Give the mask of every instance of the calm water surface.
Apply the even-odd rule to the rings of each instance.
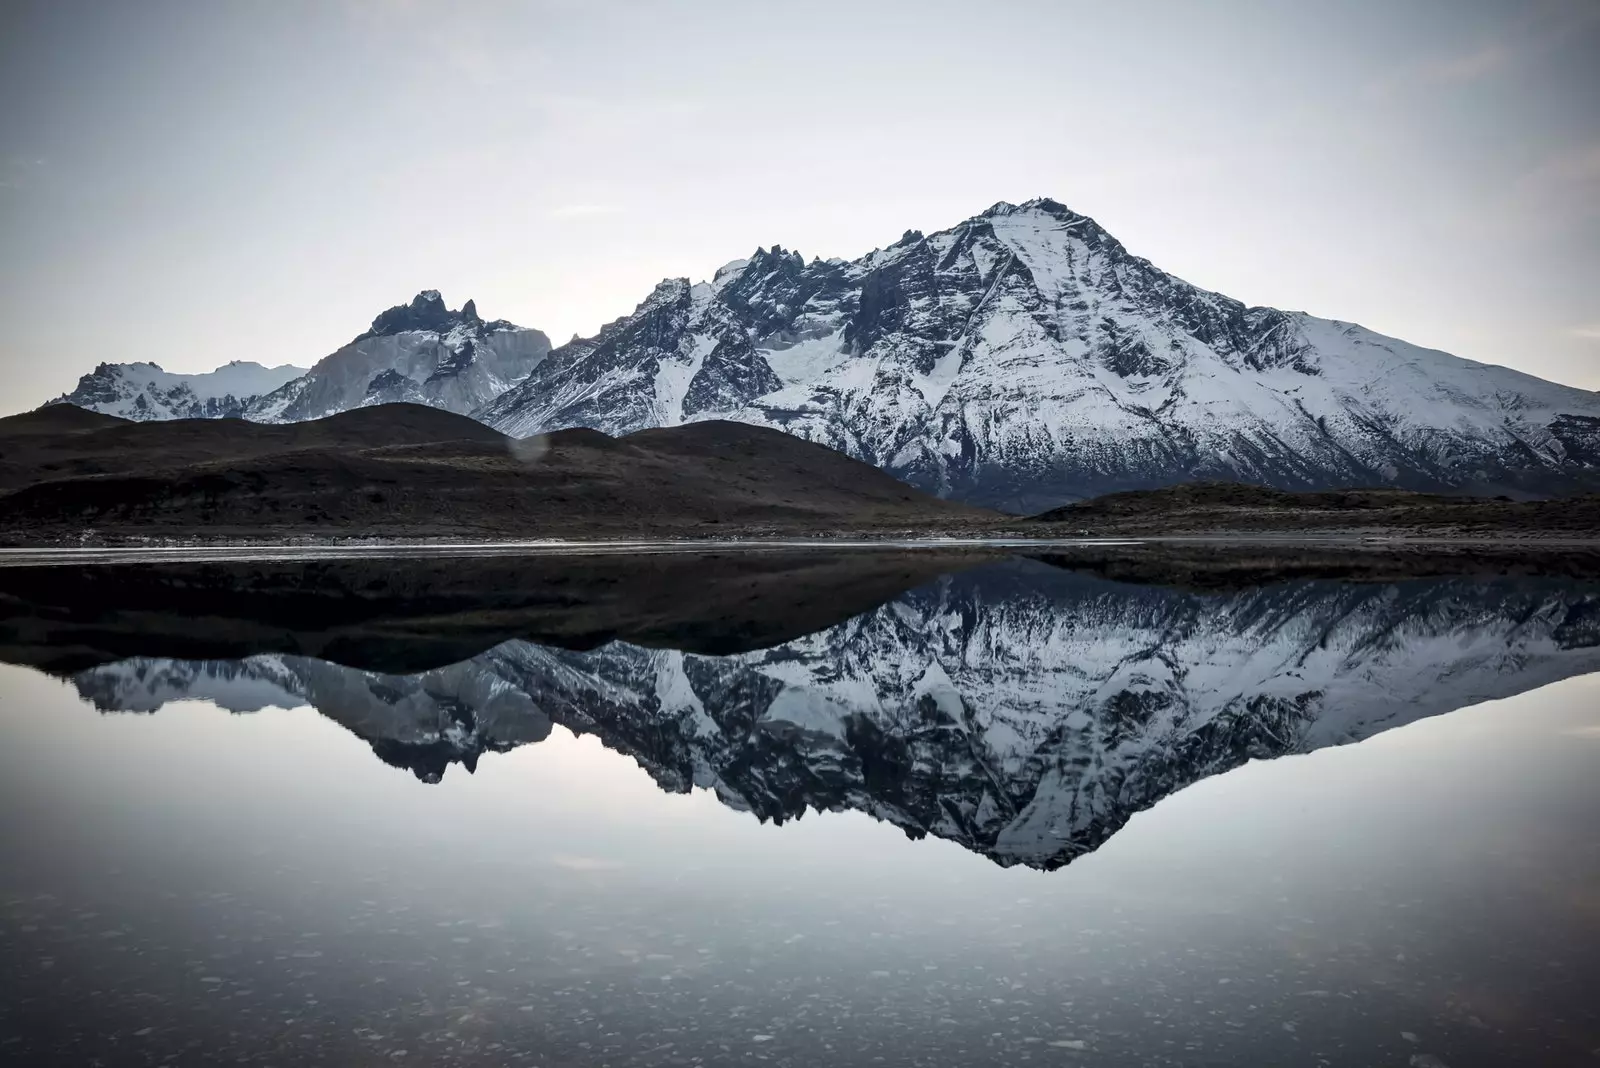
[[[937,578],[807,635],[717,654],[615,640],[568,648],[513,639],[426,670],[382,670],[271,650],[231,659],[63,654],[42,671],[38,641],[0,668],[0,1056],[4,1064],[1015,1065],[1575,1065],[1600,1063],[1600,594],[1579,584],[1534,581],[1290,582],[1203,592],[1109,581],[1028,561]]]

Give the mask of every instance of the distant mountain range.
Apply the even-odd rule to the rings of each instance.
[[[203,418],[244,418],[259,399],[308,373],[306,368],[286,364],[269,368],[253,362],[234,361],[214,371],[194,374],[170,373],[154,363],[100,364],[94,371],[81,377],[76,388],[53,403],[70,403],[93,411],[139,421]]]
[[[482,321],[471,299],[458,311],[447,309],[438,291],[429,290],[380,314],[367,331],[307,369],[288,365],[270,369],[239,360],[211,373],[188,375],[168,373],[153,363],[101,364],[58,401],[137,421],[195,418],[239,418],[270,423],[309,420],[382,403],[413,402],[465,415],[495,398],[531,371],[551,348],[544,333],[502,320]]]
[[[300,375],[247,398],[216,383],[154,381],[147,365],[103,365],[62,400],[133,418],[233,415],[266,421],[303,419],[385,400],[410,400],[468,414],[514,437],[584,426],[616,435],[714,417],[769,426],[833,447],[937,495],[1017,511],[1035,511],[1101,493],[1204,479],[1234,480],[1292,489],[1373,486],[1533,495],[1600,487],[1600,395],[1407,344],[1351,324],[1245,304],[1186,283],[1132,254],[1093,220],[1043,198],[1018,205],[1003,203],[932,236],[909,230],[898,242],[852,261],[810,259],[776,245],[721,268],[709,282],[667,279],[629,315],[552,351],[540,332],[480,321],[471,305],[450,313],[432,291],[377,318],[372,330]]]
[[[81,695],[103,710],[150,712],[175,699],[204,698],[236,712],[311,704],[365,740],[379,757],[432,783],[456,763],[472,769],[483,754],[538,742],[558,723],[636,760],[665,791],[707,788],[729,806],[781,823],[810,809],[858,810],[920,836],[950,839],[1001,864],[1054,868],[1098,847],[1136,812],[1190,784],[1243,763],[1353,742],[1406,723],[1600,668],[1600,594],[1593,585],[1560,580],[1439,578],[1396,582],[1280,581],[1210,593],[1110,581],[1028,560],[950,574],[808,635],[719,657],[619,641],[573,649],[509,640],[460,662],[413,674],[363,670],[312,657],[271,652],[225,661],[140,656],[76,670],[69,676]],[[708,603],[714,614],[730,608],[720,597]]]

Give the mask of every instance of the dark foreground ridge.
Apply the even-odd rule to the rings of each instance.
[[[465,417],[417,405],[392,403],[307,422],[269,426],[232,419],[136,423],[60,405],[0,421],[0,531],[12,544],[37,544],[82,537],[275,538],[305,536],[442,538],[465,537],[671,537],[748,532],[793,533],[958,527],[995,519],[995,513],[933,498],[841,453],[774,430],[716,420],[616,437],[580,428],[515,440]]]
[[[1200,535],[1224,532],[1303,533],[1331,532],[1447,537],[1551,535],[1584,538],[1600,533],[1600,493],[1558,499],[1514,501],[1505,497],[1490,498],[1433,494],[1394,489],[1351,489],[1311,492],[1293,492],[1229,482],[1197,482],[1172,487],[1109,494],[1039,514],[1029,521],[1042,530],[1059,527],[1100,535]]]
[[[1600,537],[1600,494],[1531,502],[1375,488],[1297,493],[1221,481],[1109,494],[1025,519],[939,499],[835,450],[768,428],[727,421],[698,422],[613,437],[581,427],[516,440],[464,416],[413,404],[386,404],[295,424],[261,424],[224,418],[137,423],[60,404],[0,421],[0,543],[19,546],[369,538],[414,540],[683,539],[934,536],[1063,538],[1255,535],[1290,540],[1306,537],[1593,541]]]

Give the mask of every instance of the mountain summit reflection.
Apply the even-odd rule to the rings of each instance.
[[[365,741],[382,760],[436,783],[454,763],[472,771],[483,755],[541,742],[556,723],[632,758],[666,791],[711,790],[725,804],[779,824],[811,810],[860,810],[917,838],[933,834],[1002,864],[1054,870],[1101,845],[1133,816],[1176,790],[1244,763],[1353,742],[1409,722],[1600,669],[1600,586],[1541,578],[1436,578],[1356,582],[1300,578],[1204,590],[1116,581],[1038,560],[1009,560],[930,577],[918,571],[883,585],[883,602],[813,630],[722,652],[639,634],[571,647],[520,639],[503,640],[467,659],[417,672],[369,670],[281,650],[222,660],[139,655],[64,672],[83,697],[103,711],[154,712],[171,700],[204,699],[236,713],[309,704]]]

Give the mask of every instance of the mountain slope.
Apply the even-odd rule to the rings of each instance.
[[[1001,864],[1053,868],[1097,847],[1138,811],[1186,785],[1246,762],[1357,741],[1392,727],[1600,668],[1600,592],[1568,582],[1446,579],[1372,584],[1302,581],[1208,594],[1103,581],[1038,564],[1016,563],[972,571],[918,588],[858,617],[774,647],[717,658],[615,642],[584,653],[512,640],[453,666],[409,677],[364,672],[302,657],[265,655],[227,662],[147,658],[102,665],[72,676],[81,694],[103,709],[149,710],[186,695],[208,697],[234,710],[311,703],[370,743],[381,758],[433,782],[452,764],[542,738],[554,721],[636,759],[665,790],[712,789],[725,804],[780,822],[811,809],[855,809],[897,825],[910,835],[946,837]]]
[[[343,537],[638,537],[776,531],[810,533],[881,529],[938,529],[995,519],[994,514],[925,495],[868,464],[772,429],[715,421],[615,438],[580,428],[518,442],[464,416],[415,405],[386,403],[303,423],[270,426],[240,421],[110,422],[60,405],[0,423],[0,491],[0,535],[27,544],[84,535],[257,538],[332,534]],[[63,433],[40,432],[55,421]]]
[[[493,426],[516,435],[583,425],[615,434],[709,417],[775,426],[863,459],[933,493],[1015,511],[1036,511],[1100,493],[1213,477],[1301,490],[1351,485],[1538,492],[1600,484],[1600,395],[1406,344],[1351,324],[1242,304],[1191,285],[1132,255],[1092,220],[1048,199],[1001,205],[937,234],[907,233],[895,244],[851,262],[811,260],[777,246],[725,267],[709,284],[668,279],[625,319],[555,350],[527,378],[474,414]]]
[[[448,309],[436,290],[420,292],[409,304],[392,307],[375,318],[370,329],[307,369],[287,365],[270,369],[237,361],[213,372],[196,375],[172,375],[153,364],[102,364],[57,401],[124,418],[142,420],[242,417],[257,422],[289,422],[315,419],[374,404],[409,402],[464,414],[487,403],[532,370],[551,348],[545,334],[501,320],[483,321],[471,299],[458,311]]]

